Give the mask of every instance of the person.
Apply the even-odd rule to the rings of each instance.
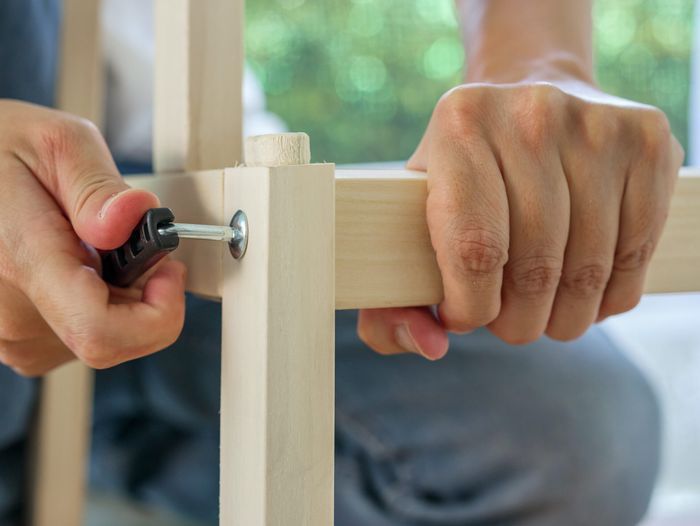
[[[462,0],[458,2],[469,66],[464,83],[442,96],[407,167],[428,172],[427,217],[446,296],[434,316],[429,308],[373,310],[337,314],[336,524],[340,526],[567,525],[623,526],[636,524],[645,513],[658,469],[660,417],[652,389],[636,367],[592,324],[633,307],[640,298],[649,259],[660,236],[683,152],[661,110],[606,94],[596,86],[593,74],[591,0],[532,0],[525,10],[518,0]],[[77,357],[97,372],[91,481],[95,488],[208,524],[216,523],[218,495],[218,397],[220,308],[215,304],[184,294],[185,268],[175,261],[164,261],[146,282],[126,291],[107,287],[100,277],[96,250],[121,246],[146,209],[159,204],[154,194],[129,188],[95,126],[52,108],[60,11],[57,0],[5,0],[0,5],[0,173],[0,361],[0,513],[2,526],[21,524],[28,424],[36,402],[37,376]],[[124,161],[129,160],[117,137],[109,138]],[[113,101],[126,78],[112,78]]]

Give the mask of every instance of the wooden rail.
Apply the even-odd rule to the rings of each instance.
[[[336,170],[336,309],[422,305],[437,304],[442,297],[442,286],[425,220],[426,179],[423,173],[397,170]],[[646,293],[700,291],[700,168],[682,170],[673,200],[666,229],[652,262],[647,279]],[[224,170],[163,176],[139,176],[128,179],[130,184],[154,191],[165,205],[172,207],[179,221],[218,224],[227,224],[230,219],[223,214]],[[176,256],[186,262],[190,268],[188,290],[212,298],[221,298],[221,248],[210,244],[184,242]],[[300,231],[301,236],[313,233]]]

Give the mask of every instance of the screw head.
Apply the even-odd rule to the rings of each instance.
[[[242,258],[245,254],[248,243],[249,232],[247,215],[242,210],[238,210],[234,215],[230,223],[230,225],[236,233],[235,237],[229,241],[229,248],[233,258],[237,260]]]

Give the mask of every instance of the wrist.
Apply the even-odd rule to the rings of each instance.
[[[488,57],[471,56],[465,79],[467,83],[477,83],[508,84],[534,82],[569,83],[581,83],[591,86],[596,86],[592,66],[585,61],[569,53],[559,52],[542,57],[515,59],[511,57],[501,57],[492,55]]]

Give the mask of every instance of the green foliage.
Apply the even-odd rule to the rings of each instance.
[[[693,10],[694,0],[599,0],[595,9],[596,31],[597,69],[600,84],[611,93],[657,106],[664,110],[671,121],[674,132],[683,145],[687,146],[688,132],[688,102],[690,79],[690,60],[693,36]]]
[[[406,159],[418,143],[435,103],[443,93],[460,82],[465,57],[451,0],[349,0],[342,2],[328,2],[321,0],[252,0],[247,3],[247,54],[249,63],[263,84],[271,111],[278,113],[294,131],[305,131],[311,135],[315,161],[330,160],[338,163]],[[603,87],[613,93],[661,107],[670,117],[675,133],[685,145],[687,138],[687,117],[693,0],[598,0],[595,10],[598,75]]]

